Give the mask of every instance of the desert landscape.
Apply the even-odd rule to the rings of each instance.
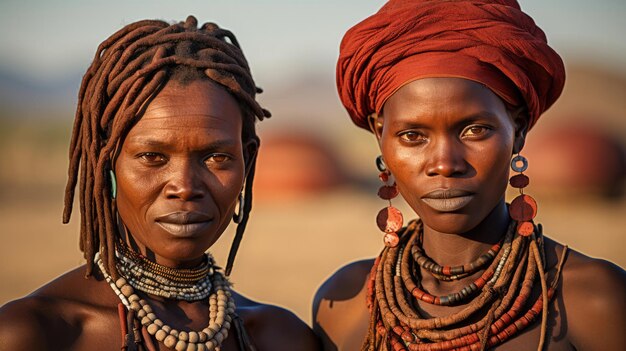
[[[310,324],[312,298],[319,285],[340,266],[352,261],[375,256],[382,247],[382,239],[373,219],[384,203],[376,197],[377,181],[374,159],[378,153],[373,136],[352,126],[335,99],[331,79],[304,78],[263,97],[263,103],[273,111],[275,117],[259,125],[262,142],[252,216],[231,277],[236,289],[250,298],[287,307]],[[591,256],[609,260],[626,267],[626,199],[623,195],[624,177],[624,161],[606,160],[606,150],[616,143],[622,147],[626,136],[626,79],[583,67],[569,70],[569,79],[563,98],[546,115],[529,137],[527,157],[530,161],[531,186],[527,190],[539,203],[538,221],[543,224],[547,235]],[[71,123],[70,106],[65,109],[66,117],[41,119],[22,117],[31,111],[13,111],[5,109],[0,120],[0,234],[0,304],[27,294],[53,278],[83,263],[82,253],[78,249],[78,216],[74,216],[69,225],[60,224],[67,163],[67,147]],[[554,166],[571,155],[557,146],[543,147],[545,140],[554,140],[563,126],[590,126],[582,129],[605,136],[585,147],[593,154],[584,157],[579,153],[564,169]],[[212,250],[218,262],[225,262],[233,233],[232,226]],[[302,102],[308,100],[329,102],[314,111],[302,107]],[[587,140],[578,135],[565,133],[561,145],[569,145],[568,134],[576,139],[574,144]],[[412,217],[410,208],[396,201],[408,219]]]

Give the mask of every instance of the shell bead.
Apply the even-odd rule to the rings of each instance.
[[[176,342],[177,341],[175,337],[171,335],[169,335],[164,339],[163,344],[167,347],[172,348],[175,346]]]
[[[180,340],[176,343],[175,348],[175,350],[178,351],[185,351],[187,348],[187,343],[184,341]]]
[[[155,337],[158,341],[162,342],[168,334],[165,331],[161,330],[157,330],[156,334],[155,332]]]

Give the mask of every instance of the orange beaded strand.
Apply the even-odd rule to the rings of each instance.
[[[415,240],[422,224],[418,221],[411,221],[407,227],[398,231],[399,241],[397,246],[384,248],[371,270],[367,298],[371,317],[367,340],[361,350],[379,350],[386,344],[385,350],[429,351],[434,350],[481,350],[499,345],[524,330],[541,315],[542,336],[538,346],[540,351],[545,341],[545,332],[547,320],[548,304],[554,295],[564,260],[563,255],[552,283],[548,286],[543,268],[543,253],[541,229],[533,226],[533,236],[520,236],[517,222],[512,222],[508,230],[516,235],[512,239],[505,239],[494,261],[477,280],[481,291],[464,309],[448,316],[424,319],[416,308],[406,299],[406,295],[412,293],[423,302],[438,303],[437,298],[419,289],[411,273],[418,264],[411,260],[411,247],[420,241]],[[530,307],[525,307],[536,280],[540,280],[542,293]],[[462,324],[480,313],[485,313],[475,323]],[[485,312],[485,306],[493,306]],[[460,327],[450,329],[453,324]]]

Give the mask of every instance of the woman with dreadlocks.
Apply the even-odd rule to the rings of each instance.
[[[559,55],[548,46],[545,35],[521,9],[515,0],[391,0],[373,15],[351,28],[343,37],[337,68],[337,85],[342,102],[356,125],[374,133],[382,154],[376,161],[383,184],[377,195],[389,203],[375,219],[383,234],[385,247],[375,260],[358,261],[339,270],[319,289],[314,302],[314,330],[320,335],[326,350],[544,350],[626,350],[626,275],[623,269],[605,261],[589,258],[543,236],[541,225],[534,222],[538,204],[525,191],[530,179],[523,173],[530,163],[522,156],[525,137],[542,113],[556,101],[564,85],[564,67]],[[390,203],[399,193],[420,218],[403,225],[403,215]],[[507,185],[521,193],[509,205],[505,201]]]
[[[256,88],[247,62],[234,35],[212,23],[207,23],[198,28],[196,19],[190,16],[186,21],[171,25],[162,21],[141,21],[127,25],[101,44],[82,82],[70,148],[69,179],[66,192],[64,222],[70,219],[75,189],[79,181],[81,247],[88,264],[64,275],[26,297],[4,306],[0,312],[0,350],[120,350],[291,350],[316,350],[317,343],[313,332],[293,314],[277,307],[256,303],[232,291],[228,279],[251,209],[252,186],[259,140],[255,132],[255,120],[271,116],[255,100]],[[236,235],[224,273],[205,251],[219,238],[232,219],[237,223]]]

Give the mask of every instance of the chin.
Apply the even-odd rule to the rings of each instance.
[[[465,213],[453,212],[439,213],[441,212],[431,213],[421,212],[424,214],[419,216],[424,224],[424,225],[438,232],[448,234],[461,234],[466,233],[477,227],[480,223],[479,216]]]
[[[161,250],[162,256],[169,259],[183,262],[195,259],[201,256],[205,253],[215,240],[204,237],[195,237],[193,238],[172,238],[166,242],[166,247]]]

